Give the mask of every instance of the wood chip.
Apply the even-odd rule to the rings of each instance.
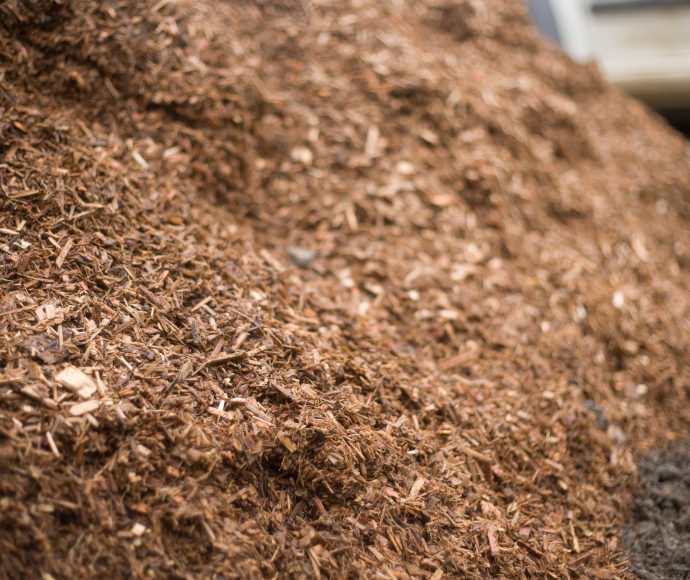
[[[58,269],[62,268],[66,258],[74,243],[74,241],[72,238],[68,238],[58,256],[56,260],[56,265]]]
[[[491,552],[492,556],[497,557],[500,552],[500,548],[498,543],[497,534],[497,530],[495,526],[489,525],[487,529],[487,534]]]
[[[411,488],[407,498],[408,501],[414,501],[424,485],[427,481],[422,477],[418,477],[415,481]]]
[[[79,416],[83,415],[87,413],[91,413],[99,408],[100,402],[96,400],[91,399],[74,405],[70,407],[69,411],[70,415],[75,416]]]
[[[73,366],[68,366],[57,374],[55,378],[58,383],[77,394],[84,399],[88,398],[96,392],[97,386],[94,380],[88,375],[79,369]]]
[[[51,450],[54,456],[59,458],[60,457],[60,453],[54,440],[53,436],[50,432],[46,432],[46,439]]]

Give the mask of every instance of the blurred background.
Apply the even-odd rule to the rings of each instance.
[[[603,74],[609,81],[654,107],[676,127],[688,134],[690,130],[690,0],[528,0],[529,11],[536,25],[543,34],[559,45],[575,60],[583,62],[596,59]]]

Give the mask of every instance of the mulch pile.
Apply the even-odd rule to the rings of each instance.
[[[325,1],[7,0],[0,3],[0,571],[2,577],[82,578],[103,575],[191,578],[631,577],[619,530],[631,513],[637,461],[645,451],[680,437],[690,421],[690,175],[685,142],[642,106],[605,85],[594,67],[579,67],[537,37],[518,2],[507,0]]]

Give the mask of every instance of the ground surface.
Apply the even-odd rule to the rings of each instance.
[[[0,574],[9,577],[202,577],[252,578],[631,577],[620,530],[632,514],[639,458],[685,435],[690,419],[690,180],[685,141],[645,108],[604,84],[595,68],[576,66],[532,32],[520,3],[507,0],[168,1],[0,1]]]
[[[635,501],[634,523],[627,528],[625,538],[630,555],[633,571],[643,580],[681,579],[690,578],[690,439],[686,439],[663,451],[653,451],[645,459],[641,466],[641,489]]]

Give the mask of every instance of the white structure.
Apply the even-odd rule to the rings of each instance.
[[[597,60],[606,78],[631,93],[659,107],[690,109],[690,0],[528,0],[531,12],[540,29],[555,40],[577,61]]]

